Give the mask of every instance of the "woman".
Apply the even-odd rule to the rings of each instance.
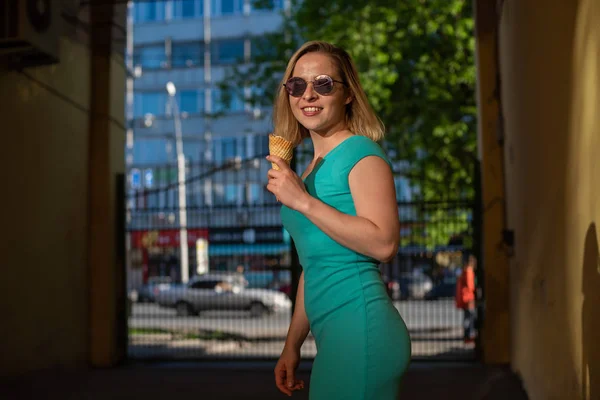
[[[378,267],[378,262],[385,262],[395,257],[398,247],[400,229],[393,177],[390,164],[377,141],[383,138],[383,127],[369,105],[350,56],[342,49],[323,42],[308,42],[291,57],[274,110],[275,133],[297,144],[308,136],[313,141],[314,157],[301,178],[281,158],[269,155],[268,160],[277,164],[281,170],[272,169],[268,171],[269,182],[267,187],[282,203],[281,217],[284,225],[294,240],[303,269],[297,293],[296,305],[283,351],[275,369],[276,385],[287,396],[304,387],[304,383],[293,376],[300,360],[300,349],[310,329],[315,337],[317,353],[313,366],[309,391],[310,400],[377,400],[396,399],[401,378],[410,361],[410,341],[406,326],[387,294]]]

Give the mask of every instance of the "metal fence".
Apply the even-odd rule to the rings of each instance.
[[[129,357],[139,359],[278,358],[283,347],[289,324],[300,267],[289,236],[282,227],[279,215],[280,205],[265,188],[268,165],[263,156],[248,160],[233,159],[222,165],[202,164],[187,166],[185,184],[179,185],[177,166],[147,166],[128,170],[126,222],[127,285],[130,303],[128,321]],[[381,265],[382,276],[391,298],[410,329],[414,358],[455,359],[473,359],[474,344],[465,344],[462,337],[463,323],[461,311],[454,307],[455,284],[464,252],[474,250],[474,219],[476,215],[473,198],[420,201],[413,198],[410,182],[398,174],[398,209],[402,224],[402,244],[397,256],[389,263]],[[317,349],[310,334],[302,349],[302,357],[313,358]],[[185,207],[179,207],[183,195]]]

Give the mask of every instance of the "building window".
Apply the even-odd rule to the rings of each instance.
[[[172,67],[190,67],[194,66],[203,65],[204,55],[204,43],[173,43],[172,50]]]
[[[185,158],[188,163],[187,169],[186,169],[188,177],[194,177],[200,175],[200,173],[197,168],[199,164],[196,164],[202,160],[200,158],[201,144],[198,140],[186,140],[183,147],[183,151]],[[183,132],[183,134],[190,133],[190,129]]]
[[[255,135],[251,134],[247,134],[246,136],[245,145],[245,150],[246,158],[253,158],[255,155],[254,149],[254,145]]]
[[[275,59],[277,56],[277,49],[273,45],[267,38],[263,37],[254,37],[251,41],[251,56],[253,60],[260,61],[267,61]]]
[[[147,114],[158,115],[164,115],[166,110],[167,94],[160,92],[139,92],[134,94],[134,117],[139,118]]]
[[[212,159],[215,164],[218,165],[222,164],[223,160],[223,159],[221,151],[221,140],[220,138],[216,138],[212,140]]]
[[[165,14],[165,2],[162,0],[145,0],[143,1],[136,1],[134,4],[134,18],[135,22],[146,22],[159,21],[164,20]]]
[[[243,186],[240,184],[224,184],[218,183],[213,185],[214,191],[214,195],[215,205],[231,205],[242,204],[242,200]]]
[[[230,64],[242,62],[244,59],[244,39],[233,39],[229,40],[224,40],[213,42],[212,49],[213,64]]]
[[[204,181],[203,188],[204,197],[205,205],[212,206],[213,204],[213,185],[211,180],[209,179],[208,179]]]
[[[254,113],[258,112],[258,114],[253,114],[258,116],[262,115],[264,108],[268,106],[267,96],[263,88],[255,87],[247,87],[246,90],[246,110]]]
[[[202,91],[194,90],[181,90],[177,95],[177,99],[179,107],[180,112],[194,113],[198,113],[203,111],[204,96]]]
[[[212,112],[225,112],[223,111],[237,112],[244,111],[245,107],[245,101],[242,96],[238,93],[231,93],[229,92],[225,94],[219,89],[212,89]]]
[[[396,196],[398,201],[410,201],[412,196],[411,197],[411,193],[408,178],[401,176],[395,176],[394,179],[396,191]]]
[[[253,11],[263,12],[266,11],[276,11],[283,10],[284,8],[284,0],[263,0],[260,2],[264,5],[259,8],[254,8],[253,6]],[[253,2],[250,3],[253,4]]]
[[[188,184],[187,199],[187,207],[198,207],[204,205],[203,192],[203,186],[201,182],[197,181]]]
[[[222,156],[225,162],[233,159],[238,155],[236,149],[236,138],[223,138],[221,142],[222,148]]]
[[[266,156],[269,152],[268,136],[266,135],[256,135],[254,139],[254,155],[259,156],[265,155]]]
[[[221,205],[225,204],[225,188],[224,184],[220,183],[215,183],[212,185],[213,189],[213,195],[214,205]]]
[[[241,192],[242,186],[239,184],[226,184],[225,187],[225,197],[224,199],[226,204],[230,205],[233,204],[237,204],[241,198]]]
[[[261,194],[261,186],[263,185],[256,183],[249,183],[248,185],[247,183],[246,194],[246,200],[248,204],[260,204],[261,200],[260,198]]]
[[[243,14],[244,0],[212,0],[212,11],[214,16],[223,15],[228,15]]]
[[[180,19],[193,18],[198,17],[203,15],[204,7],[203,0],[173,0],[173,19]]]
[[[172,140],[161,138],[157,138],[147,139],[145,138],[136,140],[133,151],[134,159],[136,163],[143,164],[164,164],[173,160],[172,154],[169,151],[169,142]],[[143,176],[140,174],[140,185],[142,182]]]
[[[162,43],[161,45],[157,45],[138,47],[134,50],[134,65],[140,65],[144,68],[163,68],[167,66],[167,59],[165,49],[165,47]]]
[[[247,156],[246,145],[246,137],[244,136],[238,136],[240,137],[236,137],[236,145],[237,147],[236,154],[241,160],[245,160]]]
[[[213,151],[215,163],[220,164],[233,160],[236,158],[245,159],[246,155],[246,138],[242,136],[237,137],[221,137],[213,141]]]

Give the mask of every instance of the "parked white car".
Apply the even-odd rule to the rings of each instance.
[[[427,276],[423,274],[416,274],[411,276],[408,284],[409,294],[410,298],[415,299],[424,299],[426,294],[433,288],[433,283],[431,279]]]
[[[198,314],[202,311],[215,310],[248,310],[253,317],[259,317],[267,313],[291,309],[291,301],[284,293],[269,289],[251,289],[245,288],[239,276],[233,275],[221,275],[215,274],[194,278],[186,284],[172,285],[155,294],[155,300],[160,306],[174,308],[179,316],[186,316]]]

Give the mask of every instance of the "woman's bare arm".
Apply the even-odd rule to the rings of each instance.
[[[356,207],[357,217],[345,214],[311,196],[307,196],[307,199],[299,210],[326,234],[344,246],[358,252],[372,257],[382,262],[388,261],[396,255],[399,243],[400,227],[394,181],[392,173],[387,163],[381,158],[374,156],[368,156],[357,163],[349,174],[349,182],[351,193]]]
[[[309,322],[305,311],[304,302],[304,272],[302,272],[299,281],[296,297],[296,302],[294,311],[286,339],[285,347],[299,351],[307,336],[310,330]]]

